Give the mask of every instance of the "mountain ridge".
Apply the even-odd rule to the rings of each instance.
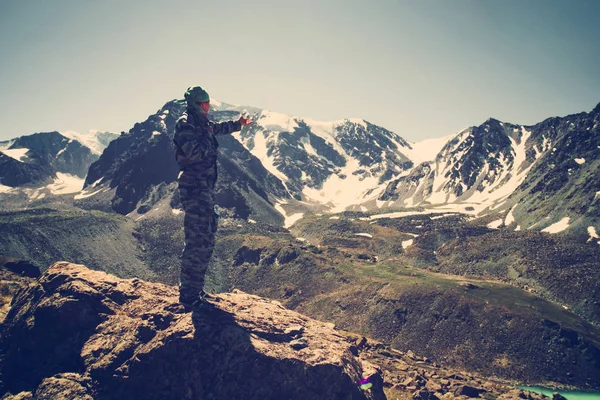
[[[513,229],[544,229],[566,218],[570,221],[566,230],[582,236],[599,222],[595,197],[593,171],[598,158],[596,147],[600,103],[591,111],[560,117],[551,117],[533,125],[515,125],[491,117],[478,126],[472,126],[449,136],[434,159],[423,162],[423,158],[431,158],[433,151],[426,155],[418,144],[408,142],[395,133],[359,118],[325,122],[282,114],[254,107],[232,105],[215,100],[211,117],[218,121],[237,118],[241,112],[248,114],[256,122],[223,142],[219,165],[231,167],[245,163],[230,162],[232,154],[242,155],[241,148],[228,155],[226,149],[241,143],[255,161],[250,167],[229,171],[238,177],[233,202],[226,201],[227,196],[221,195],[221,205],[246,219],[252,216],[282,214],[286,227],[306,213],[351,210],[377,212],[386,209],[442,210],[451,208],[472,217],[501,214],[509,210]],[[125,214],[137,209],[146,210],[153,204],[140,202],[160,185],[168,185],[174,196],[171,202],[177,208],[178,200],[173,186],[178,168],[171,161],[170,141],[175,121],[185,109],[173,99],[142,123],[136,123],[128,133],[122,133],[117,144],[107,147],[99,162],[90,167],[81,197],[104,191],[109,204],[104,206]],[[577,137],[588,141],[585,157],[574,155],[577,165],[569,159],[569,151],[582,150]],[[585,192],[592,207],[584,207],[582,196],[576,192]],[[578,182],[576,173],[593,178],[586,183]],[[557,155],[562,167],[555,170],[555,163],[548,154]],[[255,194],[264,205],[251,206]],[[425,141],[440,147],[441,139]],[[251,187],[241,187],[246,180],[253,182]],[[538,211],[527,216],[525,209]],[[220,186],[221,194],[230,190]],[[271,222],[282,219],[268,217]]]

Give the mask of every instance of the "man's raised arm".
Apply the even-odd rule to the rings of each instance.
[[[242,127],[254,123],[251,119],[241,116],[239,120],[235,121],[228,121],[220,123],[212,123],[210,124],[213,129],[213,133],[215,136],[219,135],[223,135],[230,134],[234,132],[240,131]]]

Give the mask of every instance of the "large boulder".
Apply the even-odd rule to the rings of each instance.
[[[39,279],[17,295],[7,316],[0,339],[0,395],[31,393],[33,399],[53,398],[58,393],[68,393],[83,399],[342,399],[384,399],[381,376],[375,367],[350,354],[350,344],[330,326],[284,308],[278,302],[239,292],[215,295],[210,306],[193,313],[186,313],[178,303],[178,288],[134,279],[127,280],[66,262],[58,262],[49,268]],[[374,384],[369,390],[361,390],[360,381],[367,378]]]

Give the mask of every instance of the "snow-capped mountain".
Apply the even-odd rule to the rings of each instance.
[[[514,221],[529,197],[522,191],[529,187],[535,193],[551,190],[544,182],[556,180],[549,154],[554,154],[553,160],[570,160],[565,170],[569,175],[586,168],[592,174],[597,154],[581,155],[588,163],[578,163],[570,153],[573,143],[579,143],[582,132],[596,139],[598,107],[591,113],[551,119],[532,126],[515,125],[490,118],[481,125],[468,128],[448,137],[428,140],[421,143],[409,143],[398,135],[361,119],[321,122],[299,117],[294,117],[252,107],[236,106],[213,101],[211,117],[217,120],[236,119],[240,113],[247,113],[256,122],[239,133],[219,139],[222,145],[219,166],[243,166],[244,171],[231,172],[235,179],[234,189],[229,188],[228,175],[221,175],[220,197],[222,205],[236,203],[246,216],[253,214],[247,198],[248,189],[237,190],[252,175],[250,181],[270,210],[274,207],[289,219],[292,212],[298,219],[309,205],[321,204],[320,210],[332,212],[350,209],[367,211],[385,208],[425,208],[431,211],[453,211],[479,216],[496,213],[506,215],[501,222],[507,225],[514,222],[521,230],[533,225],[543,218],[547,220],[540,228],[557,221],[558,215],[549,216],[547,207],[536,221]],[[171,141],[175,122],[184,108],[171,102],[110,145],[101,159],[90,168],[86,185],[108,184],[117,191],[111,201],[113,209],[126,214],[143,204],[157,185],[173,183],[178,169],[172,159]],[[252,168],[238,159],[246,150],[250,153],[241,158],[252,161]],[[572,196],[566,198],[556,197],[554,201],[567,205]],[[585,192],[596,197],[595,190],[586,187]],[[556,147],[557,143],[565,140],[572,144]],[[89,188],[85,194],[98,192]],[[598,150],[593,146],[588,146],[590,151]],[[592,197],[589,204],[596,204]],[[230,153],[235,147],[236,155]]]
[[[171,100],[143,123],[136,123],[134,127],[109,144],[98,161],[91,165],[85,183],[84,191],[74,198],[84,201],[89,207],[110,208],[122,214],[127,214],[136,210],[141,214],[146,213],[164,199],[168,199],[168,205],[176,212],[180,206],[176,188],[176,181],[179,171],[175,158],[172,142],[176,122],[186,108]],[[242,218],[254,217],[280,225],[283,217],[275,210],[272,199],[285,199],[290,198],[280,180],[264,168],[260,161],[249,152],[232,136],[222,136],[217,138],[220,144],[220,152],[218,160],[219,178],[216,190],[217,204]],[[225,105],[211,114],[211,118],[217,120],[238,119],[241,110],[236,110],[234,106]]]
[[[422,205],[436,205],[452,203],[467,204],[479,211],[487,207],[493,207],[512,193],[524,179],[531,165],[539,155],[531,144],[527,142],[531,134],[527,127],[504,123],[490,118],[482,125],[466,129],[453,136],[441,150],[433,161],[421,164],[407,175],[390,182],[380,200],[388,200],[398,201],[397,205],[408,207]]]
[[[477,215],[510,212],[494,226],[511,225],[518,230],[533,227],[543,229],[555,223],[561,223],[548,231],[557,232],[563,230],[577,222],[581,231],[588,230],[598,223],[598,207],[600,180],[597,170],[600,165],[600,104],[591,113],[581,113],[560,118],[554,117],[532,126],[523,126],[506,123],[490,118],[481,125],[463,130],[452,137],[433,161],[419,164],[407,174],[391,181],[379,199],[387,206],[398,207],[425,207],[445,211],[457,211]],[[597,236],[594,229],[589,237]]]
[[[322,122],[263,110],[251,116],[256,122],[241,133],[235,135],[263,164],[274,175],[280,178],[292,196],[298,200],[329,204],[333,209],[342,210],[346,207],[377,196],[383,184],[414,166],[410,156],[413,150],[409,143],[394,133],[361,119],[348,119],[330,122]]]
[[[252,107],[230,105],[213,100],[210,118],[217,120],[237,119],[241,113],[248,114],[256,122],[230,137],[218,137],[221,147],[219,162],[220,170],[227,166],[230,170],[220,174],[216,198],[221,206],[231,208],[234,202],[237,215],[256,216],[258,209],[250,210],[248,204],[257,205],[256,201],[243,200],[251,191],[268,203],[267,210],[275,207],[286,217],[286,211],[280,206],[292,198],[306,205],[324,205],[325,209],[338,210],[378,196],[388,182],[413,167],[416,150],[399,135],[360,119],[351,119],[329,122],[319,122],[305,118],[293,117]],[[126,214],[136,209],[144,211],[153,206],[161,196],[149,195],[159,186],[174,183],[178,172],[171,144],[175,123],[185,108],[174,102],[169,102],[159,111],[110,144],[99,160],[90,167],[81,199],[110,191],[110,207],[118,212]],[[236,183],[233,190],[228,184],[234,176]],[[171,204],[177,206],[176,196]],[[176,192],[171,188],[168,193]]]
[[[86,134],[71,132],[62,133],[54,131],[31,134],[0,143],[0,184],[8,191],[7,187],[15,187],[25,185],[43,185],[67,180],[71,183],[78,180],[80,187],[76,191],[80,189],[89,167],[99,156],[107,143],[119,135],[113,133],[93,131]]]

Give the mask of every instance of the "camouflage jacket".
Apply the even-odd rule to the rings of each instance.
[[[229,134],[241,130],[241,123],[238,121],[230,121],[219,123],[210,122],[207,117],[190,109],[179,118],[175,127],[175,132],[173,140],[176,154],[176,160],[179,165],[180,170],[200,175],[206,173],[216,175],[216,165],[218,150],[218,143],[215,136]]]

